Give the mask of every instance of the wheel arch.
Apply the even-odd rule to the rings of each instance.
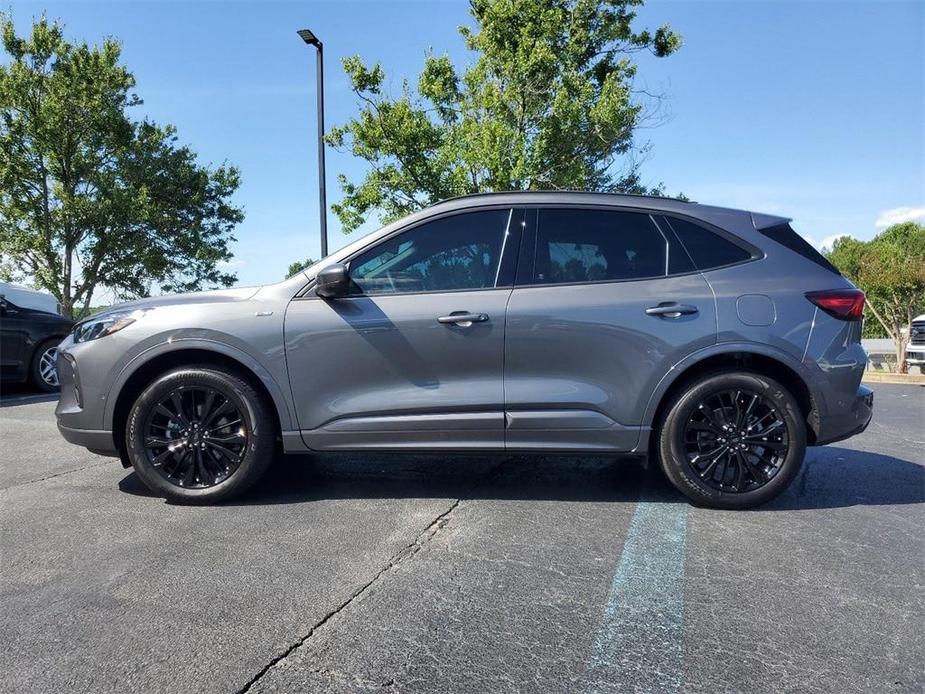
[[[651,397],[647,407],[645,423],[650,427],[648,450],[653,450],[653,441],[663,420],[667,407],[674,395],[695,380],[705,375],[734,369],[753,372],[775,379],[790,391],[796,399],[807,425],[807,442],[810,446],[815,442],[819,429],[819,397],[800,370],[795,361],[782,354],[775,354],[770,349],[760,350],[753,346],[729,346],[719,351],[712,350],[694,357],[687,363],[682,362],[664,377]]]
[[[271,411],[278,434],[290,427],[289,408],[282,391],[267,371],[249,356],[222,344],[220,350],[211,344],[194,343],[184,345],[181,340],[174,349],[152,349],[145,359],[137,359],[121,373],[112,391],[115,395],[107,404],[105,421],[112,432],[114,443],[121,456],[123,448],[126,422],[131,405],[144,388],[160,375],[172,369],[185,366],[214,366],[229,370],[245,380],[271,405]]]

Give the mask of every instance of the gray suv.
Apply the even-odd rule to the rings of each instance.
[[[669,199],[599,194],[526,192],[482,195],[446,201],[384,227],[278,285],[141,299],[79,323],[58,350],[61,397],[56,412],[60,431],[67,440],[122,459],[154,492],[179,502],[212,502],[238,495],[262,475],[279,447],[286,453],[345,450],[564,452],[653,456],[679,491],[700,505],[739,509],[766,502],[784,490],[799,471],[807,445],[822,445],[862,432],[872,416],[872,392],[859,384],[867,359],[860,343],[864,296],[792,229],[784,218]]]

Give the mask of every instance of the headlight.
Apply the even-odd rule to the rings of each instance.
[[[87,342],[115,333],[133,323],[144,315],[146,311],[141,309],[133,310],[116,311],[89,318],[75,326],[72,333],[75,343]]]

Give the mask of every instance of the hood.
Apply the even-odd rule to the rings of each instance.
[[[254,296],[262,287],[247,287],[165,295],[135,300],[112,306],[103,313],[108,313],[115,310],[136,309],[142,309],[185,304],[210,303],[221,303],[247,300]]]

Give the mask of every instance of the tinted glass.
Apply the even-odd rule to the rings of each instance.
[[[759,232],[822,267],[836,274],[841,274],[833,265],[810,244],[804,239],[788,224],[779,225],[759,230]]]
[[[407,292],[428,292],[486,288],[494,286],[503,240],[510,214],[510,210],[488,210],[450,216],[420,225],[377,246],[351,262],[350,272],[354,293],[368,295]]]
[[[750,252],[712,232],[701,226],[685,220],[674,218],[667,218],[668,222],[684,246],[699,270],[706,270],[745,261],[752,257]]]
[[[586,209],[563,209],[540,209],[538,221],[533,283],[566,283],[637,279],[662,276],[666,274],[666,241],[645,214]]]

